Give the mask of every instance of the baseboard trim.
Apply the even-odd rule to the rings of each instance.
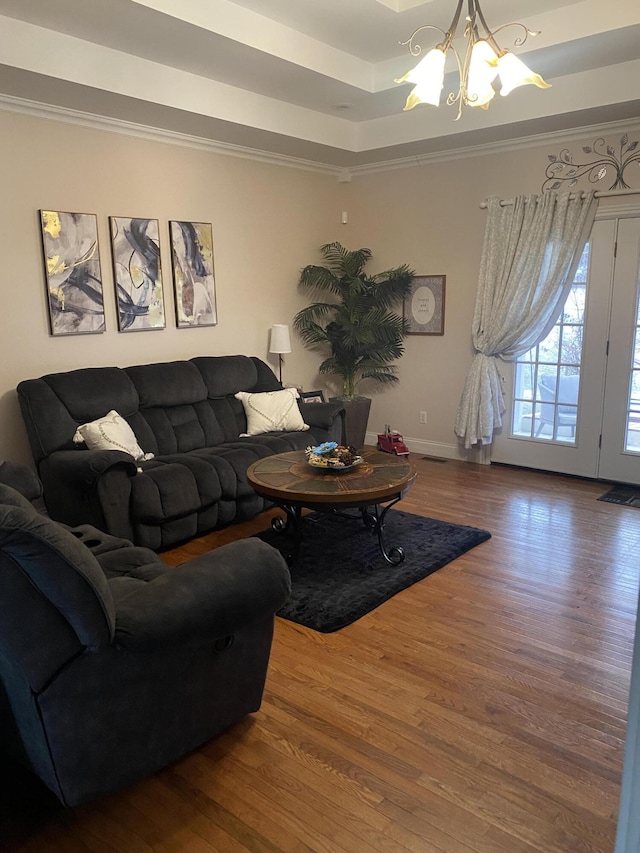
[[[410,451],[429,456],[486,465],[490,465],[490,444],[467,450],[458,444],[449,444],[408,437],[404,435],[404,442]],[[377,442],[377,433],[366,432],[365,444],[376,446]]]

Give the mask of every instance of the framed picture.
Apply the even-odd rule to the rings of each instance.
[[[322,390],[318,390],[316,391],[300,392],[300,398],[303,402],[308,403],[324,403],[325,401],[324,395]]]
[[[165,319],[159,240],[159,222],[153,219],[110,217],[112,252],[119,332],[164,329]]]
[[[408,334],[415,335],[444,335],[445,292],[446,276],[441,274],[434,276],[414,276],[409,294],[405,297],[403,305],[403,313],[408,325]]]
[[[46,210],[40,210],[40,218],[48,304],[50,332],[52,336],[100,333],[105,332],[104,304],[98,242],[96,214],[75,213]]]
[[[212,227],[210,223],[178,221],[169,222],[177,328],[188,328],[217,325],[217,316],[213,254]]]

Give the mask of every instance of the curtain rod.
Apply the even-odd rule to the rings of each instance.
[[[638,189],[629,189],[605,191],[596,191],[594,194],[596,198],[601,198],[623,196],[635,194],[640,194],[640,188]],[[500,206],[508,206],[513,205],[514,199],[500,200]],[[480,204],[480,209],[486,209],[488,206],[487,200]],[[569,197],[573,199],[579,197],[573,194]],[[584,193],[580,194],[584,197]]]

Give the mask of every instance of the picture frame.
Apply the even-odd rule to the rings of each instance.
[[[191,328],[217,325],[218,321],[217,310],[213,250],[213,236],[211,223],[171,220],[169,224],[176,322],[178,328]]]
[[[308,403],[324,403],[325,401],[324,394],[322,390],[317,390],[308,392],[300,391],[300,398],[303,402]]]
[[[105,321],[102,276],[99,252],[97,217],[92,214],[41,209],[39,213],[41,231],[50,335],[55,336],[103,333],[106,328]]]
[[[446,275],[416,275],[411,284],[411,289],[403,301],[403,314],[408,326],[407,335],[444,335]]]
[[[109,216],[115,291],[119,332],[156,330],[166,328],[159,236],[159,224],[157,219],[123,217]]]

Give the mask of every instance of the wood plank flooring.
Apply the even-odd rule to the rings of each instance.
[[[640,544],[640,510],[596,501],[608,484],[509,468],[426,459],[414,454],[420,477],[401,505],[402,510],[489,529],[493,538],[396,597],[353,625],[327,636],[278,619],[265,698],[261,711],[151,779],[76,810],[63,810],[28,779],[11,774],[11,790],[3,795],[1,845],[2,851],[164,853],[408,853],[612,853],[615,836],[637,597]],[[172,564],[268,526],[269,513],[163,555]]]

